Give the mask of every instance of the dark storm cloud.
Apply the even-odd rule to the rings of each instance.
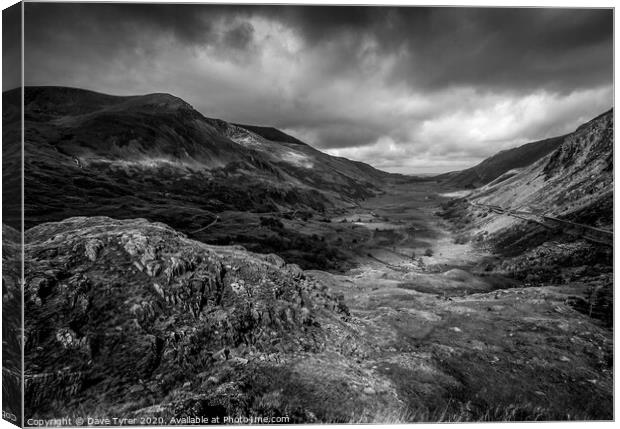
[[[112,93],[170,92],[187,100],[204,114],[238,122],[271,125],[286,129],[322,149],[401,171],[427,161],[443,168],[481,158],[512,145],[565,132],[611,106],[613,17],[612,10],[563,9],[271,6],[26,3],[26,83],[77,86]]]
[[[137,45],[148,45],[150,41],[146,36],[155,37],[172,37],[181,45],[190,47],[216,45],[222,49],[231,48],[243,49],[249,46],[252,39],[253,27],[247,22],[238,22],[233,19],[238,15],[227,8],[190,5],[160,4],[114,4],[30,3],[26,5],[27,39],[32,45],[43,44],[47,38],[63,34],[67,37],[82,37],[91,38],[96,47],[104,54],[113,54],[115,50],[133,48]],[[229,28],[224,32],[214,28],[214,21],[225,20]]]
[[[21,40],[22,36],[21,29],[21,4],[16,4],[2,11],[2,23],[3,27],[2,48],[3,61],[2,72],[3,77],[2,82],[3,91],[9,90],[17,87],[21,85],[22,70],[21,69]]]
[[[52,4],[28,4],[28,14],[30,37],[45,36],[53,29],[49,22],[73,21],[86,32],[93,31],[106,34],[109,45],[132,43],[131,32],[147,30],[172,35],[181,43],[192,45],[220,44],[241,50],[251,44],[254,29],[248,21],[241,21],[223,35],[213,29],[213,21],[222,17],[248,19],[254,16],[265,17],[282,23],[300,34],[306,44],[313,49],[352,34],[357,42],[354,49],[349,45],[330,60],[341,70],[355,68],[366,36],[376,41],[373,51],[382,56],[399,52],[402,58],[391,77],[419,88],[433,89],[453,85],[467,85],[497,90],[535,89],[541,87],[565,91],[577,88],[611,82],[613,18],[611,10],[509,8],[339,7],[305,6],[232,6],[117,4]]]
[[[238,24],[229,30],[224,33],[223,41],[227,46],[238,49],[246,49],[251,43],[253,38],[254,28],[249,22],[243,22]]]
[[[376,50],[382,53],[400,53],[404,56],[393,76],[419,87],[432,89],[449,85],[471,85],[484,88],[507,89],[546,87],[567,91],[585,85],[610,82],[612,74],[613,15],[610,10],[559,9],[457,8],[434,8],[412,7],[391,8],[377,7],[289,7],[280,12],[273,7],[261,11],[290,24],[300,32],[308,44],[312,46],[328,43],[346,34],[369,35],[377,42]],[[336,58],[342,68],[355,67],[356,62],[352,60],[358,51],[349,49]],[[361,44],[363,37],[357,37]]]
[[[177,5],[119,4],[40,3],[28,3],[26,7],[26,14],[28,37],[36,41],[54,32],[66,30],[68,33],[72,28],[79,28],[84,31],[84,35],[107,32],[107,38],[102,43],[118,44],[122,42],[131,43],[136,42],[131,39],[123,39],[127,32],[132,31],[156,30],[165,33],[171,33],[181,41],[187,43],[207,43],[212,36],[209,20],[204,19],[204,11],[197,10],[193,7],[181,7]]]

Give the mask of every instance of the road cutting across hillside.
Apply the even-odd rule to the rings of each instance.
[[[592,226],[574,222],[547,214],[542,214],[542,212],[526,211],[516,209],[500,207],[501,206],[473,202],[469,202],[471,206],[485,208],[495,213],[514,217],[523,220],[539,224],[547,228],[556,230],[558,229],[567,234],[580,237],[592,242],[613,247],[613,231],[597,228]]]

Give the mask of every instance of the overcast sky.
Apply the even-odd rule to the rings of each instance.
[[[359,160],[388,171],[406,173],[440,172],[468,167],[497,152],[526,142],[566,133],[613,106],[613,16],[611,10],[435,8],[163,5],[26,3],[25,24],[25,77],[27,85],[61,85],[79,87],[117,95],[167,92],[185,99],[204,115],[234,122],[275,126],[328,153]]]

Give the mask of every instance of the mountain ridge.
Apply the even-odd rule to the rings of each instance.
[[[508,178],[517,173],[522,169],[530,165],[546,155],[554,151],[563,144],[565,138],[581,130],[590,123],[612,113],[613,107],[579,126],[573,132],[558,136],[535,141],[511,148],[502,150],[490,156],[474,166],[466,169],[442,173],[434,176],[435,179],[443,181],[447,185],[471,189],[486,185],[496,180]]]
[[[541,157],[555,150],[563,142],[565,135],[528,143],[512,148],[503,150],[489,157],[472,167],[463,170],[445,173],[435,176],[436,179],[442,180],[449,185],[467,188],[475,188],[491,182],[511,170],[516,170],[527,166]]]

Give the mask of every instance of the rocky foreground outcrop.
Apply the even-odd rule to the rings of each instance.
[[[7,419],[17,424],[21,424],[21,386],[22,382],[21,375],[21,330],[22,314],[20,285],[21,269],[21,241],[19,232],[8,226],[3,225],[2,232],[2,304],[2,386],[3,390],[2,399],[2,406]]]
[[[295,265],[287,265],[276,255],[254,255],[241,248],[209,246],[189,239],[163,224],[151,223],[141,219],[121,221],[103,217],[92,218],[76,217],[61,222],[43,224],[26,231],[25,303],[26,309],[26,415],[56,416],[62,410],[71,413],[78,409],[98,410],[103,414],[155,414],[168,416],[201,415],[246,415],[258,407],[263,414],[272,415],[285,413],[295,419],[295,409],[279,409],[281,402],[272,400],[285,386],[289,363],[302,355],[324,353],[352,356],[356,354],[356,333],[347,325],[348,309],[320,283],[310,279]],[[278,367],[280,380],[261,382],[258,374]],[[272,395],[271,404],[263,399],[263,393]],[[312,416],[299,415],[300,420],[313,420]],[[268,384],[281,383],[278,389]]]
[[[303,271],[273,255],[258,255],[233,246],[210,246],[190,239],[163,224],[137,220],[81,217],[43,224],[26,231],[25,344],[26,417],[54,418],[58,416],[148,418],[154,423],[181,424],[184,418],[209,417],[288,417],[290,422],[395,422],[432,421],[610,419],[613,411],[613,334],[588,316],[573,309],[568,301],[576,295],[579,284],[500,290],[446,298],[444,285],[448,275],[438,274],[437,291],[421,289],[424,276],[363,269],[339,276],[319,271]],[[470,281],[453,270],[450,282]]]

